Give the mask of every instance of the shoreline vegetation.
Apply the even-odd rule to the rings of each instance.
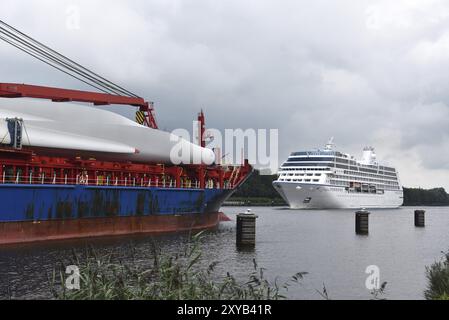
[[[254,258],[253,263],[253,269],[248,271],[247,280],[236,280],[229,272],[222,276],[216,274],[215,270],[218,262],[214,261],[204,264],[200,242],[203,231],[189,239],[183,249],[180,247],[177,253],[164,253],[154,243],[152,256],[144,257],[132,257],[137,260],[148,259],[152,262],[149,267],[144,267],[133,261],[126,263],[120,258],[120,252],[110,252],[106,254],[100,254],[90,247],[83,253],[73,251],[73,255],[69,264],[78,266],[80,279],[78,288],[71,290],[67,289],[67,284],[72,282],[64,271],[66,264],[62,263],[53,270],[52,278],[49,278],[49,285],[54,298],[58,300],[282,300],[289,299],[287,294],[291,285],[299,285],[308,272],[298,272],[283,283],[271,282],[264,275],[265,269],[258,266]],[[444,253],[443,258],[426,267],[425,272],[427,283],[424,293],[425,300],[449,300],[449,253]],[[383,282],[378,289],[374,289],[370,292],[371,300],[385,300],[384,295],[387,282]],[[316,290],[317,298],[330,300],[325,284],[322,290]]]
[[[253,263],[253,269],[248,271],[246,280],[237,280],[228,272],[224,275],[218,275],[216,271],[217,261],[204,261],[200,244],[203,231],[191,237],[176,253],[165,253],[153,242],[152,255],[135,257],[134,253],[130,263],[125,263],[120,257],[120,252],[111,252],[104,254],[100,254],[90,247],[83,253],[73,251],[70,265],[78,266],[80,279],[78,288],[71,290],[67,289],[67,283],[71,281],[64,271],[67,265],[62,263],[53,270],[52,278],[48,280],[54,298],[60,300],[280,300],[287,299],[286,295],[290,286],[300,283],[307,272],[298,272],[283,283],[268,281],[264,274],[265,269],[258,266],[254,258]],[[149,264],[143,266],[134,260],[148,260]]]
[[[427,287],[424,294],[426,300],[449,300],[449,252],[443,252],[443,258],[439,261],[437,261],[431,265],[426,268]]]
[[[255,171],[234,195],[229,200],[224,203],[224,206],[287,206],[285,202],[272,186],[272,182],[277,179],[277,175],[260,175],[260,171],[256,170]],[[404,188],[404,202],[403,206],[449,206],[449,195],[444,188],[423,189],[421,188]]]

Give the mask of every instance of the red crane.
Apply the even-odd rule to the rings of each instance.
[[[91,103],[95,105],[109,105],[113,104],[122,105],[128,105],[138,107],[140,112],[144,118],[143,124],[154,129],[158,129],[154,114],[153,102],[146,102],[143,98],[115,95],[102,93],[65,89],[50,87],[23,84],[5,83],[0,83],[0,97],[7,98],[35,98],[52,100],[54,102],[78,102]]]

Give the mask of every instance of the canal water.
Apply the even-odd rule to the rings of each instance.
[[[418,208],[408,207],[394,210],[373,210],[370,216],[370,236],[359,236],[354,233],[354,210],[310,210],[303,211],[267,207],[251,208],[259,217],[257,221],[257,244],[254,250],[239,251],[235,245],[235,215],[247,209],[242,207],[227,207],[223,210],[234,221],[222,223],[217,230],[206,233],[202,240],[203,262],[206,266],[213,261],[219,262],[216,272],[219,276],[227,272],[244,281],[253,269],[253,258],[264,269],[267,277],[282,283],[298,272],[308,272],[302,282],[291,286],[286,294],[291,299],[322,299],[318,292],[325,286],[330,299],[372,299],[371,295],[365,284],[369,274],[365,273],[368,266],[377,265],[381,282],[388,282],[383,299],[422,299],[426,285],[425,268],[442,257],[442,252],[449,250],[449,207],[439,207],[419,208],[426,210],[426,228],[415,228],[413,211]],[[92,245],[99,253],[113,250],[122,253],[124,261],[133,252],[133,261],[148,262],[155,240],[164,252],[177,252],[186,242],[187,234],[155,237],[140,236],[55,242],[44,244],[21,245],[0,247],[0,299],[15,298],[27,299],[52,298],[48,283],[55,266],[71,257],[73,250],[82,251]]]

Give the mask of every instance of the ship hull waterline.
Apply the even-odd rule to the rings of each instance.
[[[193,231],[217,228],[221,218],[220,208],[222,204],[235,191],[231,189],[191,189],[128,187],[70,186],[46,185],[0,185],[0,200],[2,204],[0,208],[0,245],[59,240],[144,234],[151,235],[180,232]]]

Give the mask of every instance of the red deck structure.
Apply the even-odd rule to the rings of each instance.
[[[155,119],[153,103],[147,102],[142,98],[136,97],[123,96],[92,92],[57,88],[51,87],[39,86],[23,84],[7,83],[0,83],[0,97],[7,98],[32,98],[47,99],[56,102],[78,102],[91,103],[98,106],[103,105],[109,105],[113,104],[120,105],[126,105],[138,107],[140,111],[144,113],[145,117],[145,125],[151,128],[157,129],[158,127]]]

